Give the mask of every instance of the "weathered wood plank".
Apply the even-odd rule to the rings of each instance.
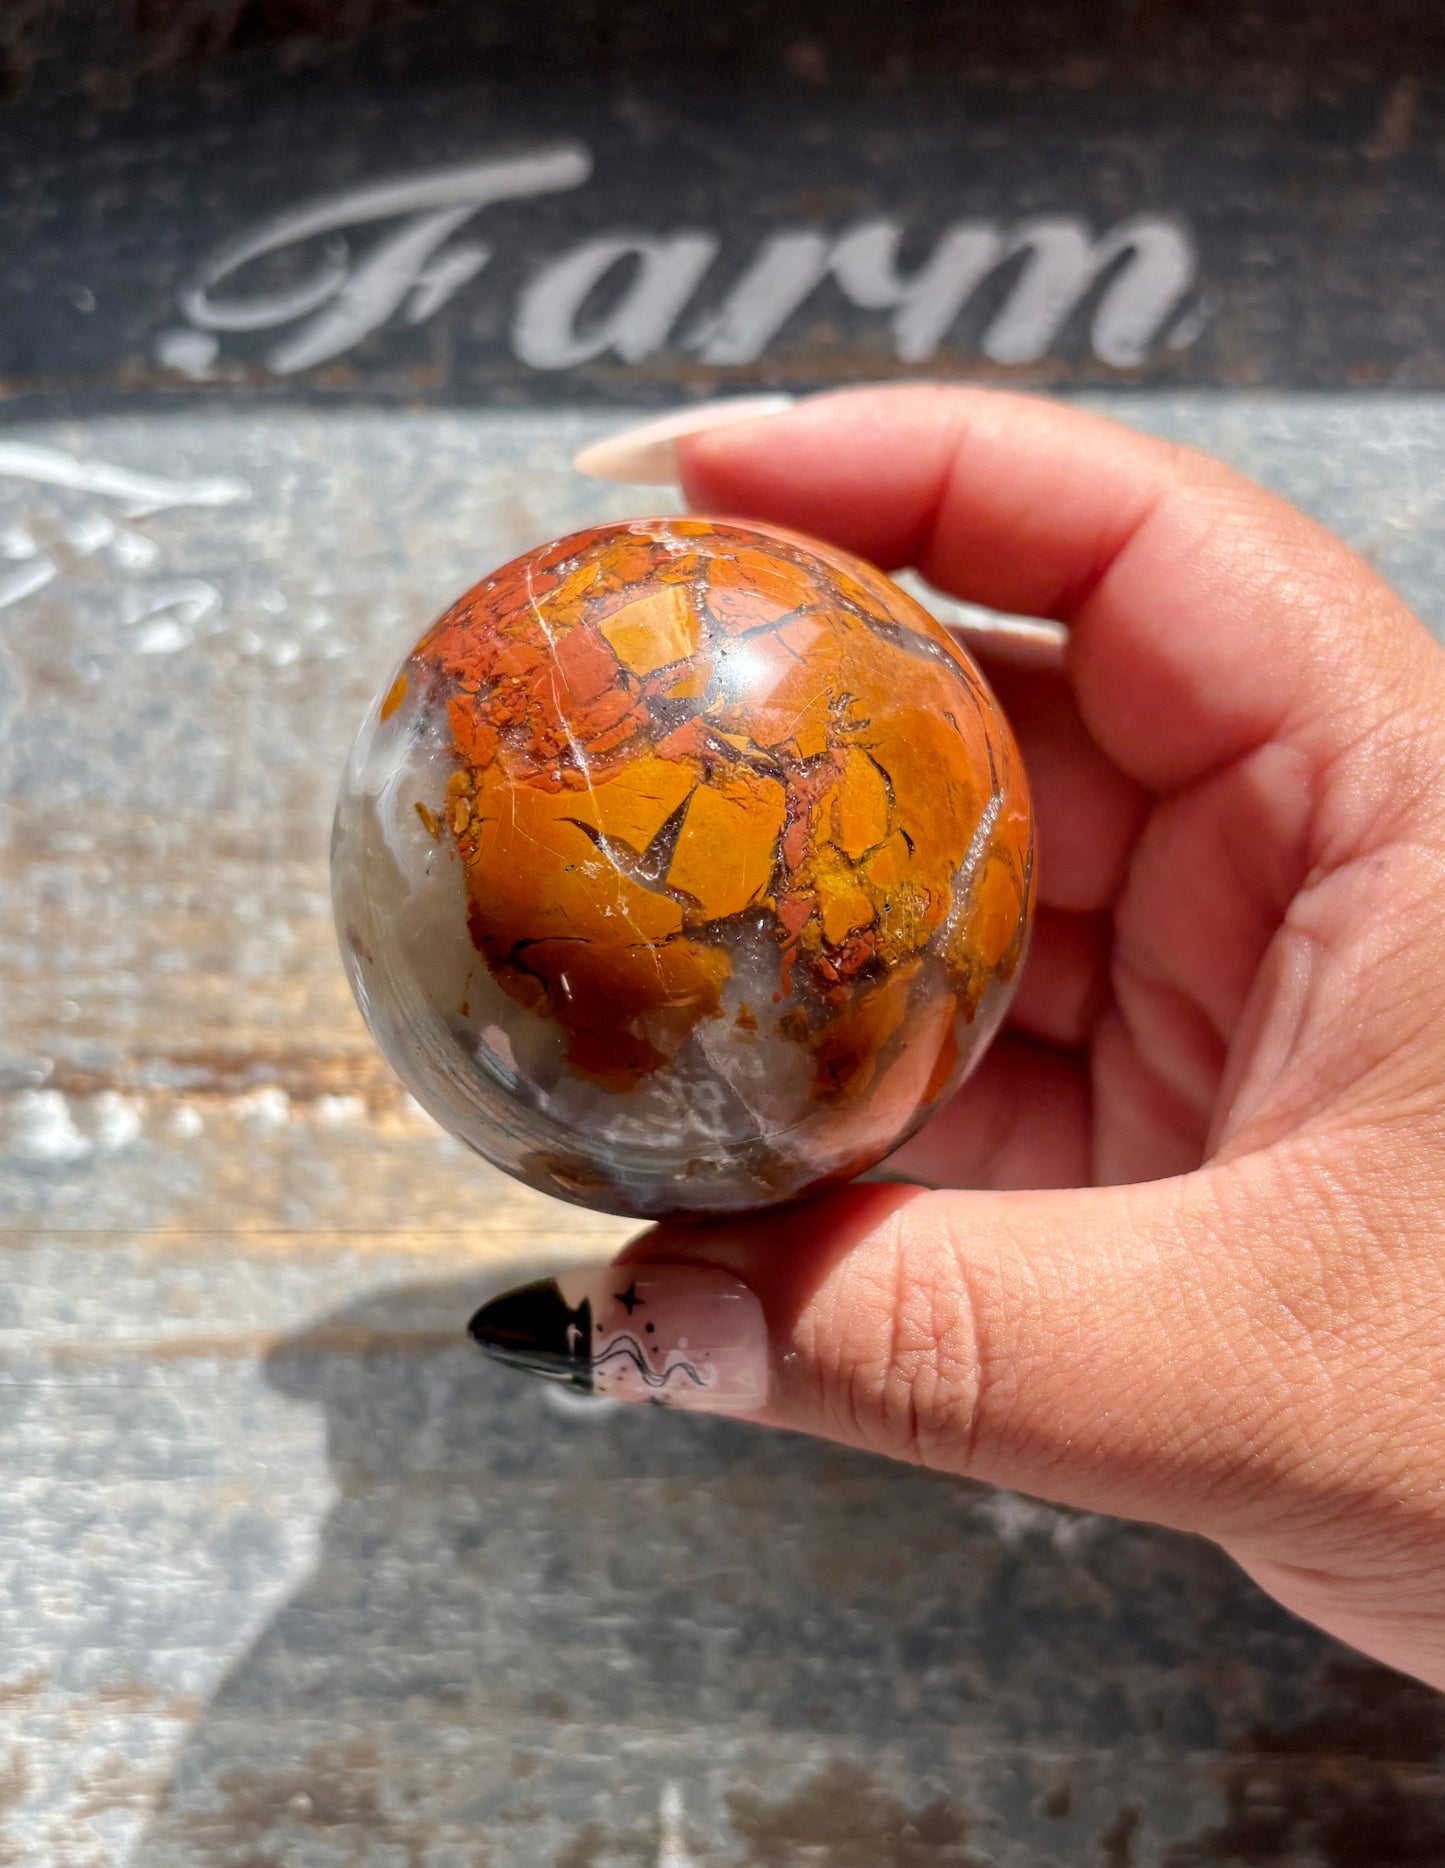
[[[631,1227],[542,1200],[488,1170],[421,1117],[376,1056],[344,992],[330,927],[324,862],[332,788],[355,718],[408,635],[481,569],[552,531],[643,503],[581,485],[564,470],[569,448],[602,425],[577,418],[317,415],[288,412],[109,420],[10,432],[63,463],[98,461],[235,496],[141,516],[96,491],[0,472],[0,1007],[0,1861],[120,1868],[392,1867],[589,1868],[978,1868],[1224,1868],[1326,1868],[1445,1855],[1445,1714],[1434,1698],[1362,1664],[1277,1612],[1205,1545],[1073,1515],[723,1423],[580,1406],[471,1359],[458,1330],[479,1294],[539,1263],[611,1251]],[[1403,399],[1135,402],[1134,417],[1219,449],[1307,502],[1369,551],[1442,629],[1444,404]],[[4,579],[28,566],[49,579],[6,601]]]

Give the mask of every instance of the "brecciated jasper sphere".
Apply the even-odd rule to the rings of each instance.
[[[420,1102],[455,1135],[529,1185],[590,1206],[635,1215],[740,1211],[786,1200],[871,1167],[955,1088],[998,1025],[1026,943],[1034,873],[1030,803],[1016,745],[977,669],[939,623],[871,566],[825,545],[784,532],[693,517],[605,525],[533,550],[473,587],[422,638],[381,691],[355,742],[336,819],[332,881],[342,950],[359,1003],[382,1049]]]

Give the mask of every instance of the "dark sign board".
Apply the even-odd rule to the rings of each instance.
[[[1445,216],[1441,216],[1441,29],[1429,7],[1325,5],[1302,18],[1199,8],[1040,4],[996,16],[956,6],[715,9],[652,1],[392,8],[358,29],[354,9],[151,2],[149,7],[41,6],[30,30],[11,26],[11,94],[0,106],[0,382],[10,403],[198,388],[433,400],[657,400],[759,384],[802,385],[920,373],[1061,385],[1437,386],[1445,375]]]

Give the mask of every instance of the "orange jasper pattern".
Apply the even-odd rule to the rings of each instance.
[[[338,817],[337,900],[344,950],[373,1029],[427,1107],[489,1157],[550,1191],[622,1211],[727,1210],[769,1203],[872,1165],[951,1089],[997,1023],[1027,940],[1033,876],[1032,816],[1016,746],[976,668],[934,619],[872,567],[816,542],[762,528],[677,517],[594,529],[530,552],[474,587],[421,639],[363,728]],[[425,946],[403,962],[355,873],[363,848],[396,871],[413,929],[449,915],[431,991]],[[438,915],[415,912],[419,888],[436,895]]]

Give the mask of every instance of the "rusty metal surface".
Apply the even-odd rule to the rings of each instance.
[[[545,535],[646,503],[576,481],[565,459],[605,424],[587,415],[200,411],[94,419],[0,431],[0,1643],[0,1863],[93,1868],[741,1868],[1380,1868],[1445,1860],[1445,1705],[1287,1619],[1206,1544],[1069,1513],[727,1423],[574,1403],[472,1360],[458,1333],[476,1297],[535,1265],[609,1252],[630,1229],[514,1188],[432,1129],[389,1078],[347,1000],[329,929],[325,860],[331,794],[346,742],[379,674],[422,622],[483,568]],[[1431,398],[1203,397],[1130,401],[1129,417],[1217,449],[1307,504],[1366,550],[1445,636],[1445,403]]]

